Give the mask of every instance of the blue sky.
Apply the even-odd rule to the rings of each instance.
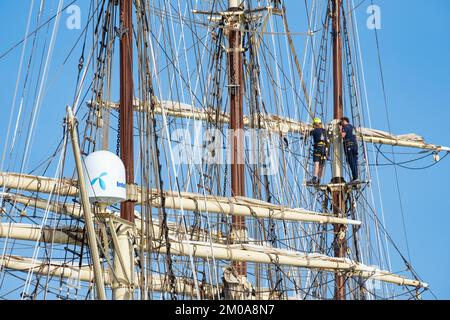
[[[450,99],[450,39],[447,33],[450,28],[450,21],[447,16],[450,9],[450,2],[446,0],[419,1],[415,0],[377,0],[373,2],[380,6],[382,29],[378,30],[391,126],[393,133],[408,133],[413,132],[426,137],[427,141],[438,144],[450,145],[450,110],[448,106]],[[398,173],[409,246],[413,266],[422,278],[429,283],[436,297],[450,299],[450,253],[448,247],[450,240],[450,211],[446,199],[450,177],[450,157],[431,169],[412,171],[399,168]],[[49,77],[49,83],[39,118],[37,132],[44,134],[46,140],[42,151],[38,145],[33,150],[37,163],[55,147],[62,132],[61,126],[66,105],[71,103],[74,91],[80,48],[76,49],[66,64],[62,65],[64,59],[81,32],[61,27],[59,33]],[[380,80],[374,31],[366,28],[368,0],[357,11],[373,127],[383,130],[388,129]],[[394,169],[390,167],[382,167],[380,173],[387,228],[401,250],[406,256],[406,244],[402,223]],[[24,36],[29,1],[1,2],[0,4],[0,27],[2,31],[1,54]],[[21,46],[0,60],[0,91],[1,151],[8,121],[18,68]],[[287,0],[286,4],[289,11],[304,10],[303,1]],[[295,14],[289,14],[291,31],[304,31],[302,23],[295,21]],[[48,6],[54,13],[58,1],[49,1]],[[78,1],[84,9],[87,2]],[[68,15],[62,17],[62,26]],[[419,164],[431,164],[430,160]]]

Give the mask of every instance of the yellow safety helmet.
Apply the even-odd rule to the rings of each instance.
[[[313,124],[322,124],[322,122],[320,118],[317,117],[313,119]]]

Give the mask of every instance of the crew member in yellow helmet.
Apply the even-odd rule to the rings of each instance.
[[[328,142],[326,130],[324,128],[321,119],[317,117],[313,119],[313,129],[310,133],[313,139],[313,153],[314,171],[313,176],[311,180],[306,183],[312,185],[319,185],[321,180],[323,176],[323,170],[325,162],[327,155]]]

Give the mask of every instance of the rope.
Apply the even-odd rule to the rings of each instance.
[[[368,119],[369,127],[372,128],[372,123],[371,119],[370,106],[368,96],[368,92],[366,83],[365,72],[364,64],[362,59],[363,56],[359,39],[359,32],[357,20],[355,15],[353,15],[353,22],[354,32],[356,39],[358,53],[359,59],[359,63],[361,70],[362,81],[362,85],[364,93],[364,99],[366,107],[367,115]],[[386,249],[387,265],[390,271],[392,269],[390,253],[388,243],[387,235],[384,233],[384,237]],[[378,192],[378,196],[380,204],[381,215],[383,225],[385,222],[385,215],[384,204],[381,192]],[[377,189],[381,191],[381,187],[379,174],[378,167],[375,167],[375,171],[377,184]],[[374,207],[375,205],[375,197],[372,188],[370,190],[371,200]],[[376,158],[375,152],[372,148],[372,153],[374,158]],[[351,1],[352,6],[354,6],[354,0]],[[378,225],[377,227],[377,238],[378,236]]]
[[[389,132],[392,132],[391,128],[388,105],[386,89],[385,84],[384,74],[381,60],[381,56],[378,32],[376,28],[374,30],[375,34],[375,38],[377,51],[378,63],[381,81],[383,96],[385,111],[388,127]],[[397,166],[394,166],[395,175],[397,191],[398,195],[400,208],[402,219],[403,232],[405,237],[407,252],[409,260],[411,261],[410,251],[408,238],[404,211],[402,198],[401,194],[400,185],[398,174]],[[396,162],[395,152],[393,146],[391,146],[393,154],[393,161]],[[374,5],[373,0],[371,0],[372,7]]]
[[[7,56],[7,55],[23,43],[31,36],[35,34],[41,29],[47,25],[53,20],[58,17],[65,10],[77,1],[78,0],[74,0],[66,6],[60,10],[46,21],[35,29],[30,33],[29,33],[21,40],[15,44],[10,48],[0,55],[0,60]]]

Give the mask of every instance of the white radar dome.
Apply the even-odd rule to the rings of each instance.
[[[121,159],[114,154],[108,151],[98,151],[92,153],[85,158],[85,179],[86,187],[88,191],[88,195],[91,203],[113,204],[125,201],[126,199],[126,187],[125,168]]]

